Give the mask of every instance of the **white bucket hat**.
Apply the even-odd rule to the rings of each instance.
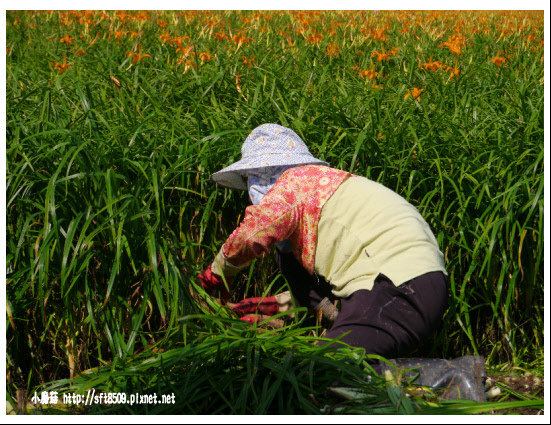
[[[259,168],[286,166],[291,165],[296,166],[309,164],[330,165],[316,158],[312,155],[303,141],[293,130],[276,124],[263,124],[252,131],[246,139],[241,150],[242,156],[241,160],[211,175],[210,179],[220,185],[231,189],[244,190],[248,189],[243,177]]]

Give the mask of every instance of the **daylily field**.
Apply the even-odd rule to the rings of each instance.
[[[44,11],[7,11],[6,16],[6,197],[7,399],[14,412],[282,414],[361,413],[503,413],[515,409],[543,410],[543,389],[536,385],[525,395],[498,381],[501,394],[488,403],[440,402],[435,396],[421,395],[410,383],[373,377],[362,350],[346,347],[333,353],[312,343],[324,333],[322,325],[299,309],[295,319],[276,329],[268,324],[250,327],[196,286],[197,274],[206,268],[245,213],[247,194],[222,189],[209,182],[209,175],[240,158],[240,146],[249,132],[262,123],[274,122],[295,129],[315,156],[336,167],[375,180],[398,192],[416,206],[432,228],[445,255],[451,294],[443,328],[414,355],[448,358],[469,354],[483,355],[492,375],[543,375],[544,11]],[[176,404],[42,404],[31,401],[35,392],[85,393],[91,388],[99,392],[174,394]],[[287,290],[271,256],[265,256],[235,278],[231,301]],[[325,390],[337,377],[367,394],[362,400],[334,400]]]

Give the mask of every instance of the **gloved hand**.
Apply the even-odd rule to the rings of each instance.
[[[216,290],[220,290],[220,298],[227,302],[229,298],[229,293],[228,289],[231,290],[232,277],[226,277],[227,289],[222,278],[214,274],[211,269],[210,265],[203,273],[198,275],[198,277],[202,285],[208,294],[213,294]]]
[[[258,297],[248,298],[241,301],[233,306],[232,310],[241,317],[250,314],[256,314],[256,313],[264,315],[272,316],[279,313],[279,306],[277,300],[275,296],[269,297]],[[249,318],[242,318],[245,320],[250,321]]]
[[[247,322],[251,324],[258,323],[259,323],[262,321],[260,317],[257,315],[252,315],[250,316],[246,316],[239,318],[242,320]]]
[[[245,299],[233,306],[232,309],[241,319],[250,323],[253,323],[265,320],[258,315],[265,316],[272,316],[293,309],[293,305],[289,291],[268,297],[256,297]],[[289,314],[290,318],[294,316],[294,314]]]

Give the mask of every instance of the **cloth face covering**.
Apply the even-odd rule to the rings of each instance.
[[[278,166],[276,167],[270,167],[258,168],[246,172],[245,175],[248,179],[248,190],[249,196],[253,205],[257,205],[276,182],[283,172],[294,166]]]
[[[286,170],[294,167],[294,165],[288,165],[284,166],[258,168],[250,171],[248,171],[244,174],[248,177],[248,191],[251,202],[256,205],[261,201],[266,194],[273,186],[277,180]],[[280,251],[284,253],[292,252],[292,245],[288,239],[276,244]]]

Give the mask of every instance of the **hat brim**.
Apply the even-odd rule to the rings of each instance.
[[[211,175],[210,180],[221,186],[238,190],[248,190],[244,177],[249,172],[259,168],[276,167],[286,165],[292,165],[296,166],[305,165],[330,165],[327,162],[319,160],[311,155],[294,154],[291,158],[284,158],[283,162],[277,161],[274,163],[268,164],[262,156],[244,159],[237,162]]]

